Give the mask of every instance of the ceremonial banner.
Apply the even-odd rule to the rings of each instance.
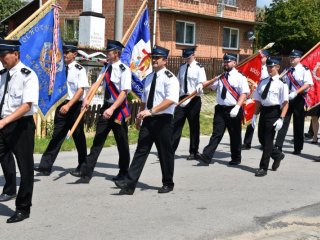
[[[304,55],[302,61],[301,59],[301,63],[309,68],[311,72],[313,78],[313,82],[314,84],[309,90],[305,98],[308,112],[308,115],[317,115],[318,109],[319,111],[320,93],[320,41],[315,47],[306,54]]]
[[[150,57],[151,50],[150,37],[149,22],[148,9],[146,8],[142,14],[125,47],[122,53],[121,57],[121,61],[131,68],[132,74],[132,90],[140,99],[142,95],[143,87],[145,78],[148,74],[152,72],[151,55]]]
[[[33,19],[28,25],[22,28],[19,32],[12,36],[9,35],[8,38],[13,39],[17,39],[21,42],[20,53],[20,58],[23,63],[35,71],[39,80],[39,100],[38,104],[40,117],[41,116],[44,120],[54,108],[58,104],[63,100],[67,93],[66,78],[62,48],[62,42],[60,38],[58,8],[47,4],[47,8],[42,10],[40,14]]]
[[[251,120],[254,113],[255,107],[255,102],[252,98],[253,93],[256,89],[258,82],[260,81],[261,75],[262,64],[261,59],[261,54],[257,54],[257,56],[252,59],[244,64],[238,66],[237,69],[238,70],[244,74],[247,78],[250,89],[250,92],[244,105],[244,111],[245,121],[249,121]]]

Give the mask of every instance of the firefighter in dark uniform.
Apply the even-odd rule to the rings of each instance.
[[[259,85],[254,93],[254,99],[256,100],[255,113],[252,122],[253,128],[256,124],[256,116],[261,112],[258,130],[259,138],[262,140],[263,152],[261,159],[259,168],[255,174],[255,176],[260,177],[267,175],[270,157],[274,159],[274,162],[272,166],[272,170],[276,171],[280,165],[280,161],[284,158],[284,154],[282,152],[278,152],[274,147],[274,138],[276,131],[280,130],[283,124],[283,120],[288,109],[288,85],[280,79],[278,72],[280,68],[280,63],[279,58],[273,57],[269,57],[266,64],[270,76],[260,81]]]
[[[215,110],[213,122],[213,132],[208,145],[204,149],[202,154],[199,154],[198,158],[205,163],[209,164],[227,128],[230,136],[231,160],[228,165],[239,165],[241,162],[241,123],[243,116],[243,111],[242,106],[250,91],[246,77],[236,70],[235,67],[237,63],[237,56],[234,54],[227,53],[223,56],[224,64],[224,68],[225,72],[209,87],[213,90],[217,90],[217,105],[215,106]]]
[[[252,124],[249,124],[246,129],[242,147],[242,150],[247,150],[251,149],[251,145],[253,137],[254,131]],[[267,50],[263,50],[260,52],[261,56],[261,60],[262,64],[261,75],[260,80],[267,78],[269,75],[267,69],[266,62],[269,55],[269,53]],[[247,102],[251,100],[252,101],[251,99],[248,99]]]
[[[175,108],[173,124],[173,148],[174,152],[175,152],[179,144],[183,128],[186,118],[188,121],[190,132],[190,139],[189,152],[190,154],[187,158],[187,160],[193,160],[197,158],[199,146],[200,132],[200,120],[201,100],[201,96],[196,96],[189,100],[188,100],[183,103]],[[195,49],[194,47],[190,48],[183,49],[183,57],[187,63],[181,65],[177,77],[179,81],[180,85],[180,100],[186,97],[196,90],[196,87],[203,82],[207,80],[205,71],[203,66],[198,62],[195,59],[194,53]]]
[[[80,113],[83,98],[85,91],[89,86],[86,71],[82,66],[75,61],[77,54],[77,50],[76,43],[65,43],[63,47],[67,78],[67,91],[68,91],[66,100],[58,106],[55,112],[54,123],[54,128],[52,138],[42,156],[39,166],[35,168],[35,171],[39,172],[45,175],[50,175],[54,163],[65,138],[69,130],[71,129]],[[84,124],[82,119],[73,134],[73,137],[78,154],[78,166],[69,172],[72,174],[79,174],[79,170],[82,162],[84,162],[87,154],[86,141],[84,130]]]
[[[7,224],[21,221],[29,217],[32,203],[33,184],[34,178],[33,170],[34,164],[33,153],[34,147],[35,125],[33,117],[38,103],[39,89],[39,85],[37,76],[34,71],[24,65],[20,60],[20,42],[16,40],[0,40],[0,59],[4,68],[0,73],[1,77],[0,88],[0,97],[1,101],[0,108],[0,163],[4,160],[5,155],[11,152],[15,155],[20,173],[21,177],[20,186],[16,200],[16,210],[12,217],[7,220]]]
[[[142,102],[140,107],[140,111],[137,116],[136,126],[140,130],[138,144],[131,164],[127,175],[125,179],[121,181],[115,181],[116,186],[122,189],[119,194],[130,195],[134,193],[136,186],[148,156],[154,142],[158,151],[162,175],[162,181],[163,185],[158,191],[158,193],[167,193],[173,190],[174,186],[173,178],[174,170],[174,153],[172,147],[172,122],[175,105],[178,101],[179,97],[179,83],[177,79],[166,67],[169,50],[158,46],[154,46],[151,56],[152,58],[153,72],[147,76],[144,85],[144,93],[142,97]],[[140,128],[141,120],[144,121]]]
[[[296,155],[300,154],[303,148],[304,138],[304,130],[305,110],[304,112],[305,101],[304,96],[308,90],[313,84],[312,75],[309,69],[305,66],[300,63],[301,58],[303,54],[301,51],[296,50],[292,50],[289,56],[290,60],[291,67],[287,69],[288,71],[286,75],[283,78],[286,82],[289,88],[289,108],[285,117],[283,126],[277,135],[275,144],[279,151],[282,151],[284,140],[287,133],[291,118],[293,114],[293,124],[294,146],[294,150],[292,153]]]
[[[90,154],[86,157],[86,161],[82,164],[80,176],[75,175],[73,176],[81,177],[81,181],[87,183],[91,180],[96,163],[109,133],[112,130],[116,141],[119,154],[119,167],[120,169],[118,175],[113,178],[113,180],[123,179],[126,174],[129,167],[130,157],[128,139],[128,127],[126,122],[130,116],[127,103],[127,95],[131,90],[131,71],[126,65],[122,63],[120,59],[122,50],[124,47],[120,42],[112,40],[107,40],[107,49],[106,47],[108,64],[103,68],[98,78],[105,73],[104,82],[104,103],[100,110],[100,115],[96,127],[96,133],[94,137],[93,144],[90,150]],[[89,104],[88,99],[85,99],[83,105],[85,109]],[[95,88],[98,83],[97,81],[91,88]],[[123,115],[122,113],[128,113],[127,115]]]

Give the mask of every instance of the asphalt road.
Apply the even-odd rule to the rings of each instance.
[[[55,239],[176,239],[197,240],[228,239],[320,239],[320,162],[315,162],[312,157],[320,155],[319,146],[306,142],[302,153],[299,157],[289,153],[293,150],[289,140],[293,137],[290,132],[284,147],[285,158],[277,172],[268,171],[268,176],[261,178],[254,177],[254,173],[259,165],[261,154],[256,136],[251,150],[243,151],[242,165],[230,168],[227,164],[230,159],[229,137],[226,133],[215,154],[213,163],[207,166],[195,161],[184,160],[188,153],[188,139],[182,139],[176,155],[175,166],[175,190],[168,194],[158,194],[157,190],[161,185],[161,175],[159,162],[154,147],[150,154],[136,190],[134,196],[119,196],[117,189],[111,179],[118,172],[117,165],[118,156],[116,147],[106,148],[102,151],[91,184],[75,184],[76,178],[68,174],[68,170],[76,166],[77,158],[76,152],[61,152],[55,164],[54,171],[49,177],[36,175],[32,210],[30,218],[22,222],[8,225],[5,220],[14,212],[14,201],[0,204],[0,239]],[[210,137],[202,136],[200,151],[208,142]],[[35,163],[39,163],[41,155],[35,155]],[[3,177],[0,171],[0,187],[3,186]],[[130,145],[132,156],[136,145]]]

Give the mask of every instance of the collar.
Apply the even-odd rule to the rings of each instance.
[[[119,60],[111,64],[113,69],[116,67],[118,67],[121,63],[121,61]]]
[[[78,64],[76,63],[78,62],[74,61],[67,65],[69,68],[71,68],[75,66],[75,64]]]
[[[165,74],[163,73],[167,70],[166,67],[163,68],[157,72],[156,71],[157,77],[161,75],[161,74]]]
[[[19,61],[18,64],[17,64],[12,68],[9,70],[9,73],[11,77],[20,69],[23,67],[23,63],[22,65],[21,61]]]
[[[234,74],[238,72],[237,71],[234,67],[229,73],[228,71],[229,76],[234,75]]]

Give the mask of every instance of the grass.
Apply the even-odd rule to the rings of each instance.
[[[200,129],[201,135],[210,135],[212,132],[212,120],[213,116],[212,113],[207,115],[205,114],[201,114],[200,117]],[[35,147],[34,152],[37,153],[43,153],[45,150],[48,144],[49,144],[50,138],[36,138],[35,141]],[[136,130],[134,125],[130,126],[129,127],[128,135],[129,141],[129,143],[132,144],[136,143],[138,139],[139,132]],[[71,140],[65,140],[63,143],[60,151],[71,151],[75,149],[75,145],[73,139],[69,139]],[[104,145],[104,147],[108,147],[116,144],[115,140],[112,133],[111,131]],[[188,137],[189,135],[189,126],[187,120],[186,122],[183,129],[182,136],[184,137]],[[89,149],[92,145],[93,141],[93,135],[95,134],[89,134],[86,138],[87,146]]]

